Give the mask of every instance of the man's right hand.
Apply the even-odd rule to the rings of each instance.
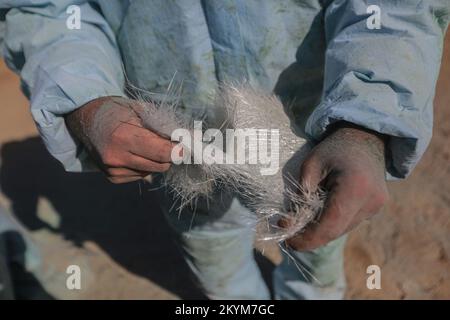
[[[110,181],[114,183],[125,183],[141,179],[154,172],[163,172],[168,170],[170,166],[172,148],[174,146],[170,140],[163,138],[147,129],[143,128],[139,114],[143,106],[138,102],[133,100],[119,97],[102,97],[88,103],[66,116],[66,122],[73,135],[83,143],[93,158],[105,173]]]

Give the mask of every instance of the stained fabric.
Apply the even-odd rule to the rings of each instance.
[[[0,9],[6,9],[6,31],[3,52],[8,65],[21,75],[24,92],[31,98],[31,110],[47,148],[70,171],[88,170],[90,166],[83,148],[70,134],[64,122],[64,115],[96,97],[111,95],[125,96],[123,68],[132,84],[144,89],[163,94],[174,77],[183,85],[182,103],[189,109],[201,111],[206,108],[220,81],[246,81],[255,88],[276,92],[291,109],[293,115],[312,139],[319,140],[330,124],[340,120],[345,120],[388,135],[388,176],[402,178],[410,173],[427,147],[432,133],[432,104],[440,63],[444,33],[448,24],[450,3],[446,0],[432,0],[374,1],[381,8],[381,29],[367,29],[367,2],[362,0],[330,1],[306,0],[258,1],[217,0],[155,1],[136,0],[132,1],[108,0],[85,1],[63,0],[0,0]],[[80,7],[81,30],[67,29],[67,8],[74,4]]]

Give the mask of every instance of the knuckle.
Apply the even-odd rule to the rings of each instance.
[[[163,170],[163,172],[165,172],[169,170],[171,165],[168,163],[167,164],[163,164],[162,168]]]
[[[108,179],[111,183],[115,184],[119,184],[121,183],[121,179],[117,177],[113,177],[109,176]]]
[[[124,142],[124,134],[121,129],[121,126],[120,126],[114,130],[113,131],[111,134],[110,139],[111,143],[117,143],[119,144]]]
[[[158,160],[161,161],[169,161],[171,156],[171,150],[172,150],[170,145],[166,145],[165,143],[159,146],[157,150],[158,150],[157,154],[158,156]]]
[[[107,176],[112,178],[117,176],[116,170],[113,168],[106,168],[106,171],[105,169]]]

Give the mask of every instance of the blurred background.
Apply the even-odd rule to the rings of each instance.
[[[191,277],[172,240],[169,229],[159,211],[156,197],[151,191],[143,190],[141,184],[112,185],[99,174],[69,174],[48,154],[38,135],[28,109],[28,102],[19,90],[20,80],[0,61],[0,206],[7,208],[30,233],[41,252],[43,265],[40,271],[40,280],[46,293],[55,298],[78,299],[155,299],[204,298]],[[346,249],[346,273],[348,285],[347,299],[377,298],[394,299],[450,299],[450,36],[449,32],[435,100],[435,118],[434,135],[430,146],[415,171],[407,180],[389,183],[391,198],[384,210],[370,222],[366,222],[351,233]],[[269,284],[271,271],[281,258],[276,248],[267,248],[264,256],[256,252],[257,259]],[[66,267],[73,264],[79,265],[83,271],[82,290],[70,291],[66,289]],[[366,268],[370,265],[378,265],[381,269],[381,290],[368,290]]]

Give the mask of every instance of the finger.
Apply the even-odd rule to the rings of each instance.
[[[115,184],[119,184],[132,182],[137,181],[142,179],[142,177],[140,176],[129,176],[127,177],[108,177],[108,180],[113,183]]]
[[[325,207],[318,222],[307,227],[304,233],[298,236],[292,238],[286,242],[296,249],[302,251],[311,250],[324,245],[332,240],[336,239],[345,232],[352,221],[364,205],[367,195],[362,194],[359,187],[352,184],[352,179],[340,176],[334,183],[331,183],[330,196],[326,202]]]
[[[136,170],[128,168],[124,168],[120,167],[121,168],[108,168],[105,170],[107,175],[110,177],[121,177],[119,178],[135,176],[136,177],[145,177],[151,173],[152,172]]]
[[[163,138],[154,133],[149,130],[142,128],[134,127],[130,133],[128,144],[128,150],[136,155],[156,162],[165,163],[171,162],[171,152],[174,145],[171,141]]]
[[[302,164],[300,170],[300,175],[299,179],[300,181],[300,185],[306,188],[312,192],[315,192],[321,182],[327,174],[326,170],[324,170],[324,167],[320,160],[316,157],[312,152],[308,157]]]
[[[144,107],[139,101],[133,100],[127,98],[119,97],[113,97],[112,99],[115,105],[119,106],[124,109],[129,111],[132,116],[131,123],[136,125],[142,127],[142,124],[140,120],[140,113],[144,112]]]
[[[314,152],[309,154],[309,155],[302,164],[300,169],[300,173],[299,182],[301,187],[305,191],[314,193],[318,188],[322,181],[327,175],[327,171],[322,162],[315,156]],[[289,217],[283,217],[278,221],[278,225],[283,228],[287,228],[292,222]],[[301,190],[298,191],[301,192]]]
[[[130,157],[127,160],[127,167],[130,169],[137,171],[143,172],[147,172],[147,174],[155,172],[164,172],[168,170],[169,170],[171,164],[167,162],[166,163],[162,163],[150,160],[134,154],[130,153]]]

